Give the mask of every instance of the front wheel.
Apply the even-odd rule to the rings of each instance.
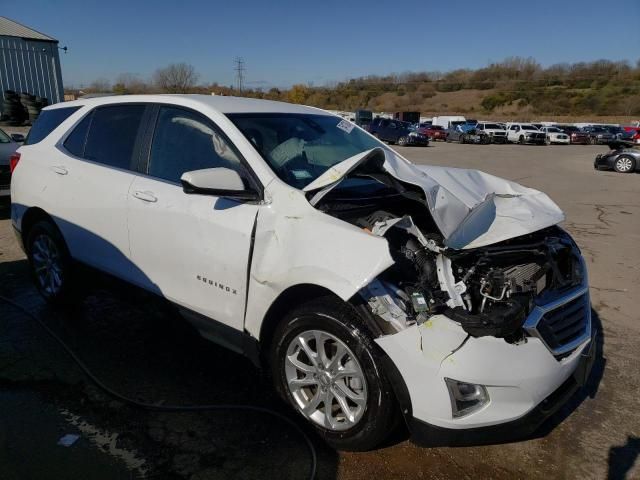
[[[276,330],[270,353],[270,363],[275,387],[281,397],[302,415],[332,447],[341,450],[363,451],[371,449],[383,441],[394,428],[398,415],[398,411],[390,384],[382,368],[381,355],[370,334],[352,307],[337,300],[326,298],[321,301],[310,302],[289,313]]]
[[[525,141],[524,136],[520,136],[519,138],[519,142],[517,142],[521,145],[524,145]]]
[[[406,146],[408,143],[408,138],[405,136],[403,136],[398,139],[398,145],[401,146]]]

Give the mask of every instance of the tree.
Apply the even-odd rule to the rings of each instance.
[[[295,84],[297,85],[293,85],[287,94],[287,98],[290,103],[295,103],[300,104],[304,103],[307,98],[309,94],[309,89],[305,85],[299,84]]]
[[[199,76],[192,65],[188,64],[184,63],[171,64],[166,67],[156,70],[154,77],[154,83],[165,92],[170,93],[186,93],[194,87]]]
[[[112,89],[113,92],[117,94],[138,94],[147,93],[149,90],[149,86],[135,74],[131,73],[122,73],[117,77]]]

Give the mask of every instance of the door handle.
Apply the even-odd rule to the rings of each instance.
[[[66,175],[68,174],[68,170],[63,166],[51,166],[50,169],[54,172],[60,175]]]
[[[157,197],[151,192],[147,191],[134,191],[133,194],[134,197],[146,202],[155,202],[157,201]]]

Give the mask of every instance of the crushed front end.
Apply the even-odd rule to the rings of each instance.
[[[438,235],[425,233],[409,216],[397,216],[385,211],[377,211],[358,220],[361,227],[388,240],[395,264],[359,292],[381,334],[376,340],[392,360],[406,385],[410,401],[409,423],[416,441],[430,445],[449,445],[492,442],[526,435],[558,408],[586,379],[593,357],[591,315],[586,268],[579,250],[567,232],[556,226],[481,248],[457,250],[444,247]]]

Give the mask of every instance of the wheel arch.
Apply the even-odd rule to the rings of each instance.
[[[306,283],[291,286],[279,294],[277,298],[271,304],[263,318],[260,329],[259,340],[262,353],[267,352],[270,346],[275,330],[287,312],[304,303],[323,297],[333,297],[341,301],[339,296],[327,288],[314,284]],[[264,355],[262,359],[264,362]]]
[[[49,221],[60,233],[60,230],[52,216],[50,215],[44,210],[38,207],[29,207],[24,213],[21,220],[21,228],[20,233],[25,250],[27,249],[27,241],[29,233],[32,227],[40,221]]]

